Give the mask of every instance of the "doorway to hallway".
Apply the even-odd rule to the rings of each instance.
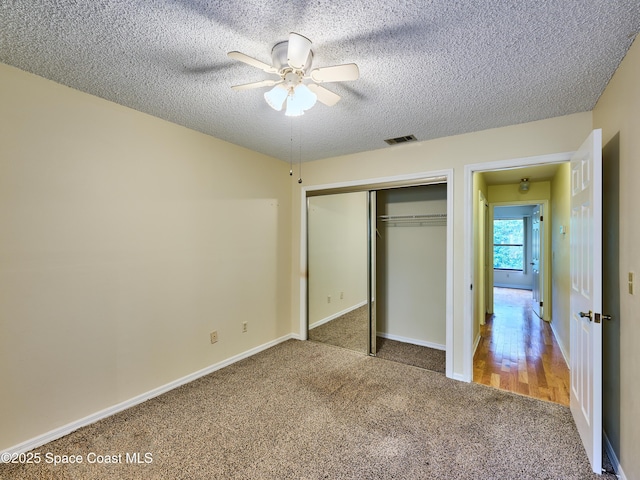
[[[568,406],[570,401],[569,386],[569,371],[549,324],[535,315],[531,307],[532,297],[532,290],[494,287],[494,314],[487,314],[485,324],[480,327],[481,338],[474,356],[473,367],[473,380],[477,383]]]

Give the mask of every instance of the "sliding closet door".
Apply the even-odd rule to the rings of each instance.
[[[368,355],[371,347],[370,307],[371,291],[371,266],[369,260],[369,215],[369,192],[364,191],[308,197],[308,235],[308,339],[354,350]]]
[[[376,300],[376,258],[377,252],[376,248],[377,242],[377,196],[376,191],[370,191],[369,196],[368,240],[368,263],[369,267],[368,276],[369,321],[369,347],[368,354],[375,357],[377,351],[376,342],[377,331],[376,324],[377,320],[376,309],[377,305]]]

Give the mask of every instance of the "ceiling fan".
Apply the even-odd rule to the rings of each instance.
[[[243,90],[264,87],[274,87],[264,94],[265,99],[272,108],[279,111],[286,105],[285,116],[297,116],[301,115],[318,101],[328,106],[333,106],[340,100],[340,96],[317,84],[328,82],[335,82],[355,80],[359,78],[359,67],[354,63],[310,69],[313,60],[312,43],[309,39],[299,34],[291,32],[287,41],[278,42],[272,49],[272,66],[240,52],[234,51],[228,53],[229,57],[247,64],[279,77],[241,85],[231,86],[235,90]]]

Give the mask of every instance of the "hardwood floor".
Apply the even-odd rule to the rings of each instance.
[[[495,287],[494,292],[494,315],[487,315],[486,323],[480,330],[481,339],[474,357],[474,382],[569,406],[569,371],[548,323],[537,317],[531,310],[531,291]]]

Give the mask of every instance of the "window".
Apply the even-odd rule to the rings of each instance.
[[[494,269],[524,271],[524,218],[517,219],[494,219]]]

